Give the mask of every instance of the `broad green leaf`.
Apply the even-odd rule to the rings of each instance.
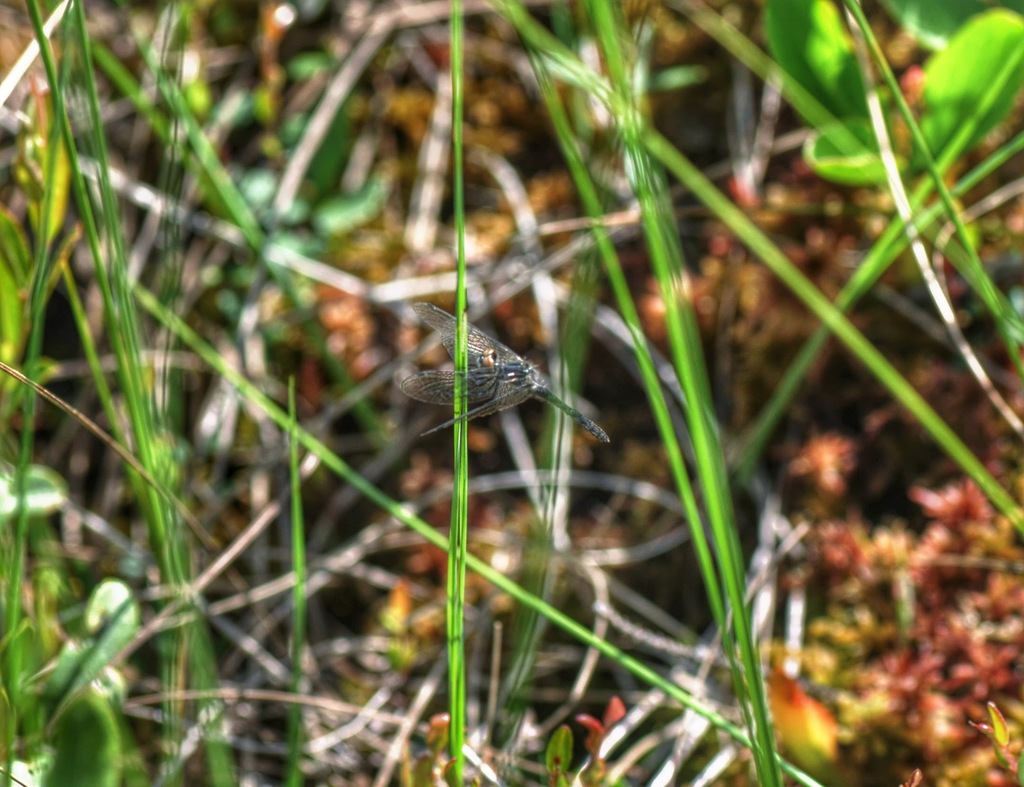
[[[838,119],[868,116],[865,98],[866,91],[854,53],[853,45],[832,0],[769,0],[766,7],[765,28],[771,53],[785,72],[802,86]]]
[[[1024,13],[1024,0],[1002,0],[998,2],[991,2],[987,0],[943,0],[939,3],[934,0],[881,0],[883,4],[895,20],[921,44],[936,51],[943,49],[959,29],[972,17],[996,7],[1000,7]]]
[[[312,218],[313,225],[320,236],[336,236],[345,234],[366,224],[378,215],[387,197],[388,191],[383,180],[375,178],[370,180],[356,192],[324,200],[316,209]]]
[[[84,621],[86,631],[91,635],[100,634],[108,625],[115,624],[128,627],[123,638],[125,643],[136,633],[140,621],[138,608],[135,604],[133,592],[127,585],[117,580],[108,579],[101,582],[91,594],[87,606]]]
[[[570,768],[573,751],[573,735],[570,728],[566,725],[560,725],[552,734],[547,746],[545,754],[546,762],[549,778],[563,781]]]
[[[329,195],[337,189],[350,156],[356,135],[351,117],[352,109],[352,101],[345,101],[339,108],[325,136],[325,143],[318,148],[310,164],[307,177],[312,190],[312,201],[316,202],[323,197]]]
[[[300,82],[312,79],[325,74],[329,74],[335,65],[334,60],[324,51],[312,51],[297,54],[288,61],[287,70],[289,81]]]
[[[47,516],[56,511],[65,501],[67,494],[67,487],[63,477],[45,466],[30,465],[27,472],[24,502],[28,508],[29,516]],[[0,523],[15,512],[17,504],[14,484],[13,467],[6,463],[0,463]]]
[[[90,637],[84,641],[72,639],[67,642],[58,657],[56,666],[47,683],[45,694],[48,701],[55,710],[69,702],[77,702],[76,694],[91,682],[101,678],[112,696],[121,691],[116,674],[104,676],[104,671],[113,658],[138,632],[141,618],[138,603],[128,586],[118,580],[104,580],[93,592],[88,602],[85,618],[85,628]]]
[[[115,787],[121,783],[122,751],[120,736],[116,717],[108,697],[96,689],[90,689],[75,700],[60,717],[56,727],[53,763],[43,782],[48,787],[65,787],[69,785],[88,785],[92,787]]]
[[[881,184],[885,182],[885,172],[871,128],[866,121],[857,120],[826,127],[808,139],[803,150],[805,160],[821,178],[834,182],[852,186]]]
[[[20,787],[39,787],[44,784],[45,776],[52,766],[53,756],[49,751],[39,751],[31,761],[15,760],[11,771],[12,782]]]
[[[975,17],[959,31],[945,50],[932,57],[924,67],[925,81],[921,130],[935,159],[951,160],[970,149],[1007,116],[1024,82],[1024,18],[1014,12],[995,10]]]

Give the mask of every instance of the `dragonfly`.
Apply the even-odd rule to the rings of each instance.
[[[589,433],[602,442],[610,443],[608,435],[593,421],[552,393],[548,380],[533,364],[475,327],[467,323],[467,369],[463,374],[464,385],[470,409],[459,418],[453,418],[423,433],[427,435],[462,421],[485,416],[520,404],[531,398],[540,399],[553,405],[572,418]],[[457,371],[434,370],[420,372],[402,380],[401,389],[411,398],[431,404],[454,405]],[[456,337],[456,318],[430,303],[418,302],[412,308],[421,320],[436,331],[449,354],[454,358]]]

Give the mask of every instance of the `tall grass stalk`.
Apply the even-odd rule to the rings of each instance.
[[[468,424],[464,421],[457,421],[454,430],[454,482],[451,521],[448,541],[447,644],[449,667],[450,751],[454,760],[452,777],[457,785],[463,782],[463,747],[466,735],[466,694],[465,599],[468,544]],[[450,21],[450,33],[452,97],[452,123],[453,205],[456,234],[456,258],[457,264],[455,370],[464,373],[467,368],[466,272],[463,126],[464,106],[464,45],[462,0],[453,0]],[[468,410],[464,376],[456,373],[454,418],[458,419]]]
[[[303,655],[306,644],[307,616],[307,582],[305,525],[302,504],[302,481],[300,469],[295,392],[295,383],[293,379],[289,383],[289,474],[291,498],[291,539],[292,569],[295,579],[292,592],[292,628],[291,651],[292,666],[291,691],[297,696],[303,693],[304,677]],[[290,787],[300,787],[304,782],[304,776],[301,769],[304,738],[302,726],[302,709],[297,702],[288,707],[287,731],[288,751],[286,770],[286,784]]]

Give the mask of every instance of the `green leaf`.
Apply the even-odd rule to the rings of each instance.
[[[45,466],[32,465],[27,469],[24,503],[28,508],[29,516],[46,516],[55,512],[64,502],[67,496],[67,487],[64,478]],[[14,483],[13,468],[5,463],[0,463],[0,522],[13,514],[17,506]]]
[[[48,96],[42,98],[34,96],[27,103],[23,113],[30,119],[28,123],[23,125],[18,135],[18,156],[14,166],[15,177],[27,197],[32,227],[39,235],[42,209],[45,205],[50,210],[46,218],[46,244],[51,243],[63,226],[70,190],[70,164],[65,146],[58,140],[51,148],[54,110]],[[50,163],[53,156],[52,172]]]
[[[43,784],[47,774],[52,766],[53,756],[49,751],[40,751],[29,761],[15,760],[11,772],[11,780],[17,785],[27,787],[38,787]]]
[[[28,240],[21,225],[5,207],[0,206],[0,360],[13,365],[19,360],[27,329],[24,304],[32,261]]]
[[[249,205],[258,211],[268,208],[272,202],[278,184],[276,176],[268,169],[264,167],[255,167],[246,171],[240,179],[238,185],[238,190],[244,197]]]
[[[327,199],[316,208],[312,221],[317,233],[322,236],[335,236],[342,235],[366,224],[379,214],[387,197],[388,191],[383,180],[376,178],[370,180],[356,192]]]
[[[350,101],[345,101],[338,109],[325,136],[326,143],[318,148],[311,162],[307,175],[308,182],[311,187],[314,202],[325,195],[330,194],[337,189],[346,164],[349,160],[356,135],[351,117],[352,107]]]
[[[129,587],[120,581],[111,579],[103,581],[93,592],[87,604],[84,623],[87,633],[91,635],[87,640],[68,640],[58,657],[56,666],[46,686],[45,695],[52,708],[58,708],[65,703],[77,701],[76,693],[94,680],[101,678],[105,669],[114,657],[138,632],[141,617],[139,607]],[[115,694],[121,691],[117,675],[105,675],[105,684],[109,693]]]
[[[994,7],[1004,7],[1024,14],[1024,0],[1003,0],[999,2],[988,2],[984,0],[943,0],[939,2],[932,0],[881,0],[883,4],[895,20],[920,43],[929,48],[938,51],[944,49],[952,37],[970,18]]]
[[[570,767],[574,744],[572,730],[566,725],[561,725],[552,735],[545,752],[546,764],[549,775],[554,778],[564,778]]]
[[[434,761],[429,757],[425,756],[421,756],[414,761],[409,768],[407,778],[401,783],[416,787],[435,787],[434,770]]]
[[[934,156],[938,159],[951,160],[970,149],[1007,116],[1024,82],[1024,18],[1010,11],[994,10],[974,18],[958,32],[945,50],[932,57],[924,67],[925,81],[921,130]]]
[[[829,0],[769,0],[766,7],[765,28],[771,53],[784,71],[804,88],[837,118],[868,117],[864,85],[854,53],[853,43],[842,23],[834,3]]]
[[[25,287],[28,283],[32,266],[32,257],[27,236],[20,222],[9,212],[5,206],[0,205],[0,269],[5,268],[9,270],[9,275],[19,287]]]
[[[1000,747],[1005,747],[1009,744],[1010,734],[1008,726],[1005,719],[996,705],[992,702],[987,702],[986,707],[992,729],[992,737],[994,742]]]
[[[825,127],[807,139],[803,151],[805,159],[815,172],[824,179],[846,185],[877,185],[885,182],[885,173],[872,130],[867,121],[854,120]]]
[[[300,82],[312,79],[324,74],[328,74],[335,65],[334,60],[321,50],[296,54],[287,62],[287,70],[289,81]]]
[[[139,609],[134,604],[134,596],[132,590],[125,584],[117,580],[109,579],[103,581],[95,588],[88,601],[84,618],[85,629],[91,635],[101,634],[104,628],[111,624],[128,626],[130,630],[125,632],[124,644],[134,635],[139,625]]]
[[[74,701],[61,716],[56,727],[54,761],[43,782],[46,786],[85,785],[92,787],[115,787],[120,784],[122,763],[120,735],[115,714],[108,698],[98,690],[90,689]]]
[[[706,82],[708,78],[708,68],[701,66],[684,65],[686,66],[673,66],[654,73],[651,77],[648,87],[649,92],[667,91],[681,89]]]

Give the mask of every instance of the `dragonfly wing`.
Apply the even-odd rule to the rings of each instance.
[[[404,379],[401,383],[402,390],[410,397],[427,403],[452,405],[455,399],[455,380],[459,373],[451,370],[433,370],[420,372]],[[468,371],[463,377],[466,382],[467,400],[472,403],[492,399],[498,390],[498,379],[490,368]]]
[[[499,395],[484,403],[467,414],[467,418],[475,418],[485,416],[521,404],[532,396],[527,388],[505,386],[499,391]]]
[[[402,380],[401,387],[404,393],[412,398],[425,402],[435,404],[452,404],[454,400],[454,371],[423,371]]]
[[[431,304],[423,302],[413,303],[413,309],[422,321],[437,332],[450,356],[454,358],[457,323],[454,316]],[[506,346],[486,334],[471,324],[467,324],[467,348],[471,361],[483,358],[493,351],[503,360],[521,360],[519,355]]]
[[[457,423],[483,417],[519,404],[530,398],[531,393],[522,389],[516,389],[508,392],[503,396],[486,402],[470,410],[459,418],[453,418],[436,426],[421,434],[421,437],[451,426]]]
[[[449,335],[454,335],[455,331],[455,318],[446,312],[431,304],[423,302],[413,303],[413,309],[421,320],[426,324],[435,330],[444,338]]]

